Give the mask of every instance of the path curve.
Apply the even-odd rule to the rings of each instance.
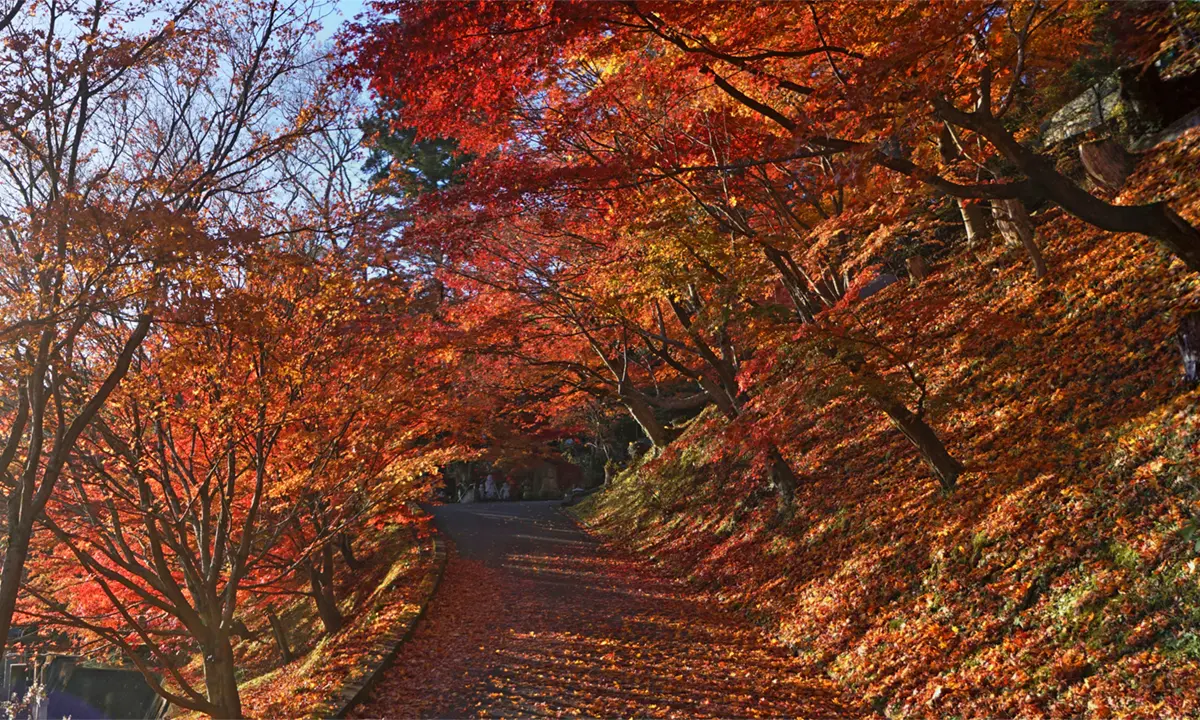
[[[743,619],[690,598],[684,587],[655,575],[646,565],[610,555],[547,501],[438,506],[434,511],[436,526],[457,546],[438,591],[421,625],[354,717],[433,718],[533,716],[648,717],[847,717],[855,714],[839,704],[829,682],[804,673],[797,662]]]

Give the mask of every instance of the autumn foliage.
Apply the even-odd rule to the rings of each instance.
[[[1188,34],[1155,10],[1075,3],[767,4],[630,2],[381,3],[346,34],[356,54],[346,74],[364,78],[394,124],[419,141],[449,141],[470,157],[454,180],[407,199],[404,245],[434,256],[467,353],[500,369],[524,409],[573,433],[587,407],[629,413],[656,450],[594,502],[598,526],[691,576],[701,587],[771,619],[782,636],[883,714],[1189,713],[1194,610],[1164,611],[1168,596],[1194,586],[1188,484],[1148,493],[1105,484],[1102,470],[1134,427],[1190,417],[1190,395],[1176,400],[1170,326],[1190,309],[1191,273],[1200,268],[1194,189],[1179,170],[1193,162],[1193,139],[1158,148],[1123,195],[1089,182],[1061,149],[1041,143],[1045,118],[1106,71],[1168,52],[1190,57]],[[1021,249],[1012,252],[965,237],[964,216]],[[1151,526],[1144,548],[1113,528]],[[1167,591],[1151,566],[1173,578]]]
[[[410,503],[428,498],[440,468],[466,460],[513,468],[575,452],[596,456],[608,488],[586,510],[597,530],[687,576],[695,590],[752,613],[868,712],[895,715],[1194,715],[1199,671],[1195,390],[1176,381],[1175,328],[1196,307],[1198,134],[1173,123],[1184,100],[1154,96],[1196,81],[1198,18],[1182,5],[1084,2],[811,3],[377,0],[330,41],[320,4],[186,0],[157,3],[7,0],[0,20],[0,483],[4,487],[0,644],[14,625],[55,627],[87,658],[135,666],[178,710],[220,717],[289,714],[327,702],[372,638],[413,609],[386,606],[387,593],[409,600],[427,570],[427,529]],[[1048,118],[1083,91],[1116,82],[1122,111],[1068,142],[1048,141]],[[1116,181],[1080,164],[1077,142],[1096,153],[1134,172]]]

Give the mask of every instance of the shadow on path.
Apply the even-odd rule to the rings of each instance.
[[[423,623],[356,716],[360,717],[664,716],[751,717],[844,717],[855,714],[839,704],[829,682],[806,675],[797,662],[742,619],[690,599],[684,589],[635,562],[611,557],[548,502],[438,506],[434,511],[436,524],[457,545],[442,583]]]

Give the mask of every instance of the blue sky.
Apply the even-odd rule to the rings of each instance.
[[[336,0],[335,6],[338,11],[326,19],[322,39],[332,37],[344,23],[353,19],[358,14],[365,11],[368,0]]]

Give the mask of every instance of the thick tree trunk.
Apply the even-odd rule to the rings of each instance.
[[[950,455],[936,433],[918,414],[914,413],[887,391],[882,380],[872,372],[862,355],[856,352],[844,353],[833,347],[829,347],[823,351],[831,359],[844,366],[861,385],[868,394],[920,453],[922,458],[931,469],[940,486],[947,491],[955,487],[958,476],[964,467]],[[801,324],[809,320],[798,306],[795,313]]]
[[[910,410],[902,403],[884,393],[874,392],[871,396],[894,424],[905,436],[919,452],[924,461],[932,471],[942,489],[946,491],[952,490],[956,487],[957,479],[963,470],[963,466],[949,454],[941,440],[930,426],[918,415]]]
[[[344,618],[338,606],[333,585],[334,581],[333,572],[333,553],[330,543],[325,543],[316,557],[309,564],[309,576],[311,592],[317,607],[319,616],[327,634],[334,634],[344,626]]]
[[[217,630],[215,636],[202,646],[204,654],[204,678],[209,702],[216,708],[215,717],[235,720],[242,718],[242,711],[237,684],[235,663],[231,645],[227,635]]]
[[[1047,195],[1068,212],[1102,229],[1117,232],[1132,232],[1155,238],[1169,251],[1184,262],[1192,272],[1200,272],[1200,233],[1165,203],[1131,206],[1110,205],[1092,196],[1076,186],[1068,178],[1062,177],[1049,182],[1062,182],[1058,187],[1047,189]]]
[[[8,547],[5,552],[3,569],[0,573],[0,667],[7,649],[7,641],[17,600],[30,539],[30,533],[20,528],[10,530]],[[15,511],[10,508],[10,513]]]
[[[277,647],[280,653],[283,665],[289,663],[295,658],[290,648],[286,629],[276,614],[272,611],[268,610],[267,615]]]
[[[920,415],[910,410],[902,401],[891,394],[881,378],[875,374],[858,353],[849,353],[839,356],[836,350],[828,353],[846,367],[861,383],[866,393],[918,451],[943,490],[947,492],[955,488],[958,477],[964,469],[962,464],[952,457],[939,437]]]
[[[338,607],[335,595],[331,586],[323,582],[313,582],[313,594],[325,633],[332,634],[337,632],[344,626],[344,617]]]
[[[701,387],[723,414],[730,419],[736,418],[739,413],[734,400],[723,385],[701,372],[697,380]]]
[[[1136,167],[1138,157],[1130,153],[1112,138],[1081,144],[1079,150],[1081,161],[1088,175],[1096,182],[1114,191],[1120,190],[1128,177]]]
[[[1040,248],[1037,244],[1033,224],[1022,202],[1017,199],[997,199],[991,201],[993,215],[998,229],[1007,242],[1024,246],[1034,267],[1036,277],[1040,279],[1046,276],[1047,270]]]
[[[1113,232],[1132,232],[1154,238],[1195,272],[1200,272],[1200,232],[1164,203],[1124,206],[1111,204],[1090,194],[1056,169],[1051,161],[1017,142],[1014,136],[995,119],[961,111],[943,100],[936,104],[945,120],[980,133],[1014,164],[1045,197],[1075,216],[1099,228]]]
[[[943,123],[939,131],[938,140],[938,149],[941,160],[944,165],[952,163],[961,157],[961,151],[948,124]]]
[[[987,225],[984,206],[978,203],[959,199],[958,204],[959,208],[967,234],[968,246],[973,249],[980,243],[990,237],[990,230]]]
[[[658,448],[664,448],[670,441],[670,437],[664,425],[659,421],[652,408],[638,390],[627,390],[620,393],[622,400],[633,417],[654,446]]]

